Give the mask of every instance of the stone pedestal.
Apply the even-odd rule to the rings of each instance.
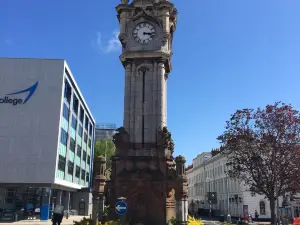
[[[93,202],[92,215],[93,225],[96,225],[97,223],[96,221],[98,220],[99,212],[99,208],[100,202],[99,198],[93,197],[93,201],[91,202]]]
[[[188,204],[186,199],[181,199],[176,201],[176,217],[177,223],[178,225],[185,224],[187,225],[188,224],[187,220],[188,212]]]
[[[104,157],[101,156],[95,159],[95,174],[93,185],[93,204],[92,215],[93,225],[97,225],[97,220],[103,216],[104,214],[104,205],[105,199],[104,194],[104,190],[106,178],[104,175],[105,171],[104,172],[106,161]]]
[[[179,156],[175,158],[176,164],[177,184],[177,187],[175,195],[176,201],[176,216],[177,224],[189,224],[187,223],[188,209],[188,203],[187,198],[188,200],[187,191],[188,187],[186,174],[185,169],[185,164],[186,160],[183,156]]]

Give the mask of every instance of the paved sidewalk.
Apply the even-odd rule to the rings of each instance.
[[[33,220],[25,220],[14,222],[8,222],[2,223],[1,221],[0,225],[13,225],[11,224],[18,225],[48,225],[52,224],[51,219],[47,221]],[[83,216],[71,216],[67,219],[64,217],[61,224],[64,225],[73,225],[73,221],[79,221],[85,217]],[[88,216],[87,218],[89,218]]]

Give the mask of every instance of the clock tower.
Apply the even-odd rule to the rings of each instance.
[[[124,127],[129,134],[131,142],[145,146],[155,143],[157,138],[157,130],[166,126],[166,104],[167,99],[166,94],[168,74],[171,72],[172,40],[176,27],[177,11],[171,2],[164,0],[134,0],[131,4],[127,5],[125,0],[121,5],[117,6],[118,16],[120,23],[120,33],[119,37],[123,47],[122,54],[120,58],[125,70],[125,88],[124,111]]]
[[[114,204],[118,198],[125,197],[129,208],[125,218],[130,224],[165,225],[172,217],[176,217],[178,224],[186,224],[187,210],[187,182],[185,174],[185,159],[181,155],[173,159],[174,145],[171,135],[166,126],[167,122],[167,85],[168,75],[172,69],[171,61],[173,36],[176,29],[177,11],[173,4],[167,0],[129,0],[123,0],[116,8],[120,25],[120,33],[119,38],[122,45],[122,52],[120,59],[125,71],[124,116],[123,126],[119,128],[114,136],[114,142],[116,146],[116,156],[112,157],[112,169],[110,178],[106,185],[106,197],[111,210],[109,214],[110,219],[115,217]]]

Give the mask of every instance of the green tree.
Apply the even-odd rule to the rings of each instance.
[[[270,205],[272,224],[275,224],[275,203],[278,198],[287,194],[293,194],[300,191],[300,149],[299,145],[300,141],[300,115],[298,111],[293,109],[292,106],[278,102],[273,105],[268,105],[263,109],[258,108],[257,110],[249,109],[237,110],[227,122],[226,130],[222,135],[218,137],[222,144],[221,153],[227,156],[229,169],[228,173],[230,177],[245,182],[253,195],[257,194],[264,195],[270,201]]]
[[[107,157],[106,158],[106,167],[108,170],[111,166],[111,162],[110,159],[114,154],[115,156],[115,146],[112,140],[97,140],[95,144],[94,150],[94,154],[95,158],[99,156]]]
[[[106,158],[106,166],[105,175],[109,177],[110,171],[109,173],[111,166],[111,162],[110,157],[112,157],[115,153],[115,146],[112,140],[98,140],[95,142],[94,149],[94,159],[95,159],[99,156],[107,157]],[[96,172],[97,171],[93,170],[93,177],[95,177],[96,173]],[[93,167],[95,168],[95,166]]]

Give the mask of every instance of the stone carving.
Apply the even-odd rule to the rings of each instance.
[[[129,135],[127,131],[126,131],[124,127],[119,127],[121,128],[116,129],[116,132],[113,137],[113,142],[115,145],[117,149],[119,149],[129,142]]]
[[[158,143],[158,148],[162,149],[166,149],[171,151],[172,154],[174,151],[174,143],[171,137],[171,133],[168,131],[167,127],[163,127],[163,129],[158,131],[158,139],[157,137]]]
[[[105,177],[109,180],[111,180],[111,168],[107,169],[105,171]]]
[[[123,48],[125,48],[126,47],[127,39],[125,34],[119,34],[118,38],[119,38],[121,45],[122,43]]]
[[[178,12],[176,8],[174,8],[170,16],[170,20],[171,20],[175,27],[174,28],[176,27],[177,21],[177,16]]]
[[[129,1],[130,0],[121,0],[121,4],[123,4],[128,5]]]
[[[165,32],[162,36],[161,40],[164,46],[166,43],[167,43],[171,36],[170,34]]]

